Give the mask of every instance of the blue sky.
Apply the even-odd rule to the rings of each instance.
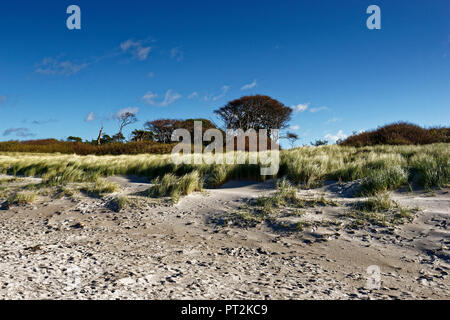
[[[70,135],[91,139],[95,138],[102,123],[107,133],[114,134],[119,128],[113,116],[123,109],[138,110],[139,122],[125,131],[126,136],[132,129],[142,127],[145,121],[161,118],[181,118],[204,117],[220,123],[212,111],[241,95],[266,94],[295,109],[291,123],[291,130],[300,136],[299,145],[325,137],[330,140],[399,120],[410,121],[424,126],[449,125],[450,111],[450,0],[412,0],[381,1],[349,0],[286,1],[246,0],[208,1],[88,1],[80,0],[62,1],[16,1],[0,2],[0,33],[2,41],[0,52],[0,140],[53,138],[64,139]],[[74,3],[82,9],[81,30],[68,30],[66,26],[66,7]],[[381,30],[368,30],[366,8],[374,3],[381,8]]]

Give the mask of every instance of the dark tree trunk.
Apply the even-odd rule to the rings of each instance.
[[[101,145],[101,139],[103,131],[103,126],[102,126],[99,133],[97,140],[97,144],[100,145]]]

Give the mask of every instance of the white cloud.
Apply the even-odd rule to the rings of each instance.
[[[155,94],[149,91],[149,92],[146,93],[142,98],[146,103],[151,104],[155,104],[154,100],[157,96],[157,94]]]
[[[294,130],[295,130],[295,131],[300,129],[300,126],[298,125],[293,125],[289,127],[289,129]]]
[[[225,85],[221,87],[221,93],[218,95],[212,97],[212,101],[216,101],[220,99],[225,96],[228,91],[229,91],[230,87],[231,86]]]
[[[145,94],[142,99],[147,103],[153,105],[163,107],[167,106],[173,103],[177,100],[183,97],[179,94],[170,89],[166,92],[164,99],[160,102],[156,102],[155,100],[158,96],[150,91]]]
[[[184,57],[184,52],[178,47],[174,48],[172,48],[170,52],[170,57],[178,62],[182,61]]]
[[[311,114],[312,113],[314,113],[327,110],[331,110],[328,107],[324,106],[321,107],[313,108],[310,109]]]
[[[119,118],[121,116],[126,113],[130,113],[137,114],[139,112],[139,108],[137,107],[129,107],[121,109],[115,114],[115,118]]]
[[[6,101],[7,97],[5,94],[4,96],[0,96],[0,104],[4,103]]]
[[[338,134],[326,134],[324,138],[328,141],[331,142],[335,143],[338,139],[339,140],[347,138],[347,135],[342,132],[344,131],[340,130],[336,133]]]
[[[191,99],[198,98],[199,95],[198,92],[192,92],[188,97],[188,99]]]
[[[255,80],[251,83],[247,84],[242,87],[241,86],[241,90],[246,90],[251,89],[257,86],[257,81]]]
[[[150,78],[153,78],[154,77],[154,73],[152,72],[150,72],[146,75]]]
[[[131,47],[137,45],[135,44],[137,43],[132,40],[128,40],[126,41],[121,43],[120,46],[123,51],[126,51],[130,49]]]
[[[160,105],[162,106],[166,106],[173,103],[174,102],[182,97],[181,95],[175,92],[172,92],[172,90],[168,90],[166,93],[165,97],[163,101]]]
[[[306,103],[304,104],[300,104],[292,106],[292,110],[293,109],[298,112],[302,112],[306,111],[309,107],[310,103]]]
[[[86,116],[85,121],[87,122],[91,122],[95,120],[95,116],[94,112],[91,112]]]
[[[37,65],[35,72],[40,74],[47,75],[63,75],[67,76],[72,75],[77,73],[88,66],[88,63],[80,63],[78,64],[67,60],[65,61],[61,61],[57,58],[45,58],[42,62]]]
[[[150,47],[145,47],[147,48],[139,48],[137,51],[137,56],[139,60],[143,61],[143,60],[147,59],[148,54],[150,53],[151,49]]]
[[[127,52],[131,53],[132,57],[141,61],[142,61],[146,60],[148,56],[152,49],[150,46],[145,46],[143,41],[135,41],[130,39],[124,42],[122,42],[120,46],[123,52]]]
[[[225,85],[221,87],[220,92],[220,93],[212,95],[206,96],[204,98],[205,101],[210,101],[208,100],[216,101],[224,97],[229,90],[231,86]]]

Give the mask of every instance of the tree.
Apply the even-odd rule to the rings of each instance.
[[[103,134],[101,140],[100,139],[101,143],[101,144],[105,144],[112,143],[113,142],[113,138],[107,134]]]
[[[153,133],[154,137],[158,142],[163,143],[170,143],[173,131],[178,128],[181,128],[182,121],[173,119],[156,119],[158,120],[149,121],[145,123],[144,127],[149,131]]]
[[[326,140],[321,140],[319,139],[317,140],[313,143],[312,141],[311,144],[313,146],[317,146],[315,147],[326,145],[328,144],[328,141]]]
[[[136,122],[137,122],[136,114],[132,112],[124,112],[117,115],[117,119],[119,123],[119,131],[117,135],[116,133],[117,138],[119,138],[123,137],[122,131],[123,133],[123,128],[127,126]],[[121,141],[125,139],[123,138],[123,139],[118,140],[116,141]]]
[[[131,142],[132,141],[152,141],[154,140],[154,136],[152,132],[145,130],[139,130],[137,129],[132,132]]]
[[[80,137],[70,136],[67,138],[67,141],[72,142],[82,142],[82,139]]]
[[[99,134],[97,140],[97,145],[101,145],[101,139],[103,132],[103,128],[104,130],[103,124],[99,132]]]
[[[256,130],[263,129],[267,129],[270,137],[272,134],[272,130],[276,129],[280,130],[286,128],[291,116],[293,110],[280,102],[268,96],[260,95],[255,95],[253,96],[245,96],[227,103],[224,107],[214,111],[223,121],[227,129],[235,130],[240,129],[246,131],[251,128]]]
[[[192,137],[194,136],[194,124],[196,121],[202,123],[202,134],[203,134],[209,129],[217,129],[217,127],[214,123],[209,120],[201,118],[197,118],[199,119],[189,119],[181,121],[178,125],[182,128],[183,128],[189,131]]]
[[[120,132],[118,133],[114,135],[113,134],[112,140],[115,142],[123,142],[125,140],[125,136]]]
[[[209,120],[200,118],[198,119],[177,120],[175,119],[159,119],[151,121],[146,122],[144,126],[151,133],[152,133],[155,140],[162,143],[168,143],[172,142],[171,140],[173,131],[177,129],[184,129],[188,130],[190,134],[192,139],[192,144],[194,137],[194,124],[197,120],[202,123],[202,135],[209,129],[217,129],[216,125]],[[204,142],[205,144],[209,144],[209,142]]]
[[[291,132],[287,132],[286,134],[287,135],[281,138],[288,140],[291,146],[291,148],[294,148],[294,145],[295,143],[299,138],[297,134]]]

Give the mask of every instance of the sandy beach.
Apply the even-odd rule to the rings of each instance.
[[[338,204],[334,206],[319,205],[307,209],[300,219],[311,222],[302,231],[286,232],[264,222],[250,228],[222,222],[228,214],[243,207],[251,199],[273,193],[274,181],[260,183],[245,181],[232,181],[217,189],[208,189],[182,198],[176,205],[165,199],[148,199],[118,212],[112,207],[110,199],[118,195],[136,195],[149,188],[149,183],[144,179],[116,176],[108,179],[121,185],[120,193],[101,198],[89,197],[83,194],[58,198],[41,196],[32,204],[9,206],[0,211],[0,298],[5,299],[450,299],[450,281],[448,275],[450,268],[450,234],[448,229],[450,201],[449,189],[392,193],[392,198],[403,206],[420,208],[412,222],[394,227],[369,226],[358,229],[348,228],[349,220],[345,213],[355,198],[350,196],[352,185],[329,182],[319,189],[297,191],[299,197],[324,197]],[[380,282],[376,289],[367,285],[371,275],[366,271],[370,265],[380,269]],[[39,179],[25,178],[26,183],[38,183]],[[296,217],[280,217],[281,221],[296,219]]]

